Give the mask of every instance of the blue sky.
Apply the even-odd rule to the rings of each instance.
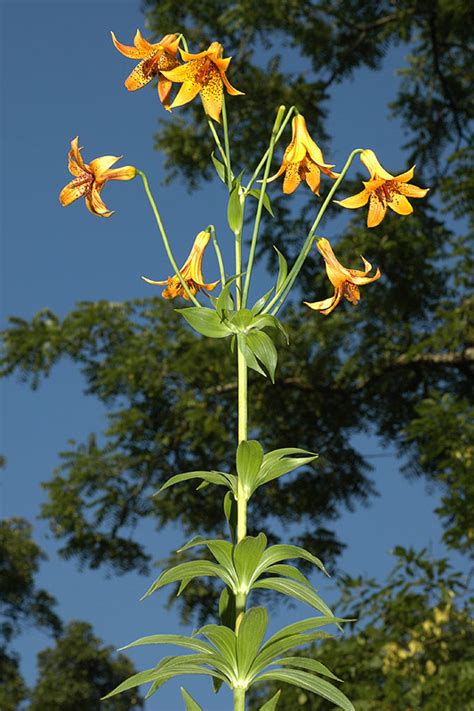
[[[78,301],[104,299],[115,301],[151,295],[152,288],[141,281],[140,274],[162,279],[170,273],[140,181],[110,184],[102,194],[108,207],[117,211],[110,220],[91,216],[81,201],[64,210],[58,203],[59,191],[70,179],[65,160],[70,140],[78,133],[86,161],[103,154],[126,154],[122,164],[133,164],[147,172],[181,265],[197,232],[211,222],[225,229],[224,214],[224,189],[218,181],[191,195],[180,182],[161,188],[162,158],[152,149],[158,116],[164,115],[153,87],[129,95],[122,83],[134,65],[114,49],[109,33],[112,29],[120,40],[129,45],[138,26],[147,35],[138,2],[116,0],[48,2],[14,0],[1,3],[2,23],[2,314],[29,318],[46,306],[63,317]],[[44,496],[40,485],[58,464],[58,453],[71,438],[80,441],[105,427],[106,410],[95,400],[83,394],[83,380],[75,367],[64,361],[35,393],[13,379],[4,384],[2,398],[2,450],[8,461],[2,476],[2,515],[35,519]],[[419,482],[409,482],[398,475],[402,463],[375,440],[363,436],[359,446],[375,466],[373,477],[380,494],[369,507],[343,513],[336,526],[339,537],[350,544],[339,562],[345,572],[384,576],[391,566],[390,550],[395,544],[431,547],[435,554],[443,553],[440,524],[432,512],[438,500]],[[88,620],[105,643],[118,647],[144,634],[179,631],[176,613],[165,609],[166,591],[142,603],[138,601],[150,580],[134,575],[107,578],[103,571],[78,571],[74,561],[62,561],[43,521],[34,522],[34,538],[48,552],[49,562],[43,564],[37,581],[57,598],[63,620]],[[330,130],[335,140],[324,152],[339,166],[355,145],[373,147],[389,170],[401,172],[407,166],[401,148],[406,139],[399,124],[388,116],[387,102],[393,97],[397,80],[395,72],[406,50],[391,51],[381,73],[363,71],[335,90],[331,104]],[[157,534],[148,522],[137,531],[158,560],[183,542],[179,529],[169,526]],[[33,630],[22,635],[17,648],[23,659],[23,672],[30,683],[35,677],[35,654],[50,641]],[[178,685],[170,683],[149,701],[146,711],[182,709]],[[207,682],[191,681],[184,684],[208,711],[222,709],[223,697],[214,698]],[[155,664],[160,650],[144,648],[131,654],[139,670]],[[281,610],[273,624],[307,615],[307,609]],[[216,270],[212,254],[208,254],[204,274],[211,281]],[[321,592],[334,599],[334,590],[321,582]],[[339,223],[325,234],[332,238],[343,223]],[[230,74],[230,80],[239,87],[238,78]],[[164,34],[180,28],[162,28]]]

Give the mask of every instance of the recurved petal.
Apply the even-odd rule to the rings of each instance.
[[[160,100],[164,107],[168,109],[169,107],[169,98],[172,88],[172,84],[171,80],[166,79],[160,75],[158,81],[158,92]]]
[[[407,171],[397,176],[395,176],[395,180],[399,182],[404,182],[402,183],[408,182],[413,179],[415,167],[415,165]]]
[[[423,189],[414,185],[405,183],[399,183],[397,186],[397,190],[403,195],[407,197],[416,198],[421,198],[425,196],[429,191],[429,189]]]
[[[305,167],[306,168],[305,175],[305,179],[312,192],[319,196],[320,180],[320,171],[318,166],[313,162],[309,160],[306,160]]]
[[[287,167],[287,163],[285,162],[284,161],[276,173],[271,177],[267,179],[267,183],[275,180],[282,175],[285,171]],[[262,181],[257,181],[260,182]]]
[[[382,167],[373,151],[369,149],[365,149],[360,155],[360,159],[362,163],[366,166],[369,171],[371,178],[377,177],[387,179],[385,180],[390,180],[395,177],[389,173]]]
[[[140,278],[146,282],[150,284],[156,285],[160,285],[160,286],[168,283],[169,279],[158,281],[152,280],[143,276]]]
[[[213,65],[209,71],[208,78],[201,89],[201,97],[206,114],[207,114],[216,121],[220,123],[220,117],[222,109],[223,95],[223,84],[221,76],[218,70]]]
[[[151,59],[147,58],[142,60],[132,71],[125,81],[124,84],[128,91],[135,91],[147,85],[156,75],[158,71],[158,67],[153,64]]]
[[[173,82],[183,83],[181,82],[191,81],[196,83],[195,78],[202,68],[204,63],[197,60],[195,61],[191,61],[187,63],[168,70],[161,70],[163,75]]]
[[[375,281],[381,277],[381,273],[378,267],[376,271],[372,277],[364,276],[352,276],[351,281],[355,284],[360,286],[365,285],[371,283]],[[349,270],[352,272],[357,270]],[[369,268],[368,272],[370,270],[370,266]]]
[[[289,194],[293,193],[300,184],[302,180],[299,169],[300,163],[288,163],[287,168],[286,166],[285,176],[283,184],[283,191],[285,194]]]
[[[123,156],[102,156],[91,161],[89,165],[90,170],[93,174],[98,181],[106,171],[119,160]]]
[[[388,201],[388,205],[392,210],[398,214],[403,215],[407,215],[413,213],[413,208],[405,196],[399,193],[393,193]]]
[[[109,170],[102,174],[101,180],[104,182],[108,180],[130,180],[136,177],[136,168],[133,166],[122,166],[122,167]]]
[[[111,35],[114,45],[118,51],[128,58],[132,58],[136,59],[144,57],[144,52],[137,46],[133,47],[125,45],[119,42],[116,38],[115,34],[111,30]]]
[[[202,87],[197,82],[186,81],[181,87],[173,102],[170,106],[170,109],[183,105],[191,101],[196,97]]]
[[[363,206],[367,204],[370,196],[370,190],[365,189],[357,194],[353,196],[347,198],[340,201],[336,200],[334,202],[346,208],[352,209],[356,209]]]
[[[216,281],[211,283],[207,283],[199,284],[200,288],[209,291],[213,290],[220,282],[220,280],[218,280]]]
[[[71,142],[71,149],[69,154],[70,160],[72,157],[83,171],[87,171],[87,165],[85,164],[81,154],[81,149],[78,143],[78,135]]]
[[[241,91],[232,86],[227,78],[226,74],[223,72],[221,72],[221,77],[224,84],[228,93],[233,96],[244,95],[244,92]]]
[[[83,197],[89,189],[90,185],[90,180],[86,179],[76,178],[65,186],[62,190],[59,196],[60,203],[65,207],[81,197]]]
[[[108,209],[102,200],[99,193],[103,186],[98,187],[93,184],[91,190],[86,194],[85,199],[86,205],[89,210],[94,214],[98,216],[105,217],[109,217],[114,213]]]
[[[386,214],[387,206],[386,202],[378,197],[374,192],[370,196],[370,200],[367,221],[367,226],[370,228],[374,227],[380,224]]]
[[[311,309],[320,311],[323,315],[328,315],[334,310],[341,300],[342,296],[342,293],[340,289],[336,289],[333,296],[328,298],[321,301],[313,302],[303,302]]]
[[[152,53],[157,50],[157,45],[152,44],[143,38],[139,29],[137,29],[134,39],[134,44],[137,49],[142,52],[141,57],[146,56]]]

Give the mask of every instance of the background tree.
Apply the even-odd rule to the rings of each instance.
[[[322,138],[329,134],[324,119],[331,88],[362,66],[378,68],[391,46],[405,42],[410,53],[401,71],[403,80],[392,106],[407,128],[410,152],[418,157],[419,185],[432,185],[432,204],[418,205],[409,222],[387,217],[379,230],[366,230],[362,213],[357,212],[337,247],[341,261],[349,263],[355,250],[371,256],[385,276],[357,310],[338,310],[328,319],[317,319],[296,309],[290,324],[291,348],[283,348],[276,389],[256,380],[253,429],[266,447],[282,446],[291,440],[322,454],[317,467],[257,498],[252,520],[268,516],[301,524],[300,539],[328,561],[344,546],[329,526],[344,507],[355,507],[373,494],[368,465],[351,444],[351,435],[370,430],[408,457],[407,474],[424,477],[441,488],[445,541],[454,548],[472,550],[472,537],[464,525],[473,501],[466,473],[472,460],[472,376],[474,357],[472,310],[473,262],[466,233],[472,224],[472,182],[466,170],[470,154],[468,129],[471,113],[468,5],[458,2],[371,2],[225,3],[215,0],[196,3],[146,2],[147,19],[155,37],[179,27],[194,47],[217,37],[234,57],[232,70],[246,91],[246,100],[232,105],[232,119],[240,125],[241,141],[236,158],[246,167],[263,146],[267,121],[278,102],[295,103],[315,123]],[[82,304],[62,320],[45,310],[28,322],[14,317],[4,336],[3,374],[17,373],[35,387],[61,357],[68,356],[82,367],[88,390],[112,409],[104,445],[98,446],[95,436],[63,453],[61,466],[46,486],[50,499],[42,509],[65,554],[95,567],[111,563],[117,572],[148,569],[149,552],[127,532],[141,516],[154,517],[158,527],[174,519],[186,530],[216,531],[221,521],[221,502],[204,492],[199,510],[184,489],[152,500],[149,495],[173,472],[206,467],[213,452],[213,467],[228,466],[229,403],[236,397],[225,343],[205,344],[174,318],[168,305],[156,298],[120,304]],[[166,153],[171,178],[180,175],[193,187],[196,176],[208,171],[210,146],[199,104],[184,106],[173,122],[161,125],[156,146]],[[313,195],[296,215],[279,196],[272,200],[279,219],[271,222],[272,238],[289,257],[304,228]],[[324,293],[325,277],[316,258],[308,260],[303,281],[303,293]],[[437,414],[449,408],[451,428],[434,431],[427,411]],[[298,55],[297,70],[285,71],[281,53],[290,45]],[[187,596],[192,607],[202,599],[199,591],[190,587]],[[453,446],[453,438],[462,428],[463,448]],[[270,426],[265,418],[268,412],[275,413]],[[436,452],[429,446],[436,435]]]

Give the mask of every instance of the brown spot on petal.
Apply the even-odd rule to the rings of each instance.
[[[360,298],[360,292],[358,286],[348,281],[344,281],[342,285],[342,293],[345,298],[350,302],[355,305],[359,302]]]

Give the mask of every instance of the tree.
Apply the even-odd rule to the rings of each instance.
[[[46,708],[56,711],[76,711],[81,708],[90,711],[130,711],[143,708],[143,702],[137,691],[133,690],[113,699],[101,702],[101,698],[125,678],[135,672],[133,665],[125,655],[120,654],[116,658],[112,658],[113,647],[104,647],[99,639],[93,635],[91,625],[78,621],[69,623],[53,648],[47,648],[38,654],[39,679],[31,695],[29,711],[42,711]]]
[[[411,51],[393,107],[409,133],[408,149],[422,168],[418,184],[432,186],[433,202],[404,221],[387,217],[379,230],[366,230],[363,215],[357,212],[337,247],[342,262],[351,263],[355,252],[370,255],[385,275],[374,290],[368,290],[358,310],[338,310],[330,318],[317,320],[295,307],[289,323],[291,349],[282,348],[276,389],[256,381],[253,429],[267,449],[295,442],[322,455],[317,466],[256,499],[254,519],[268,517],[301,524],[300,541],[326,560],[336,557],[343,545],[330,528],[342,507],[354,507],[373,495],[368,464],[350,444],[351,435],[369,430],[408,457],[407,474],[421,476],[441,489],[446,544],[467,552],[473,548],[464,523],[472,506],[472,490],[466,477],[473,448],[472,389],[474,346],[472,311],[473,262],[465,225],[472,226],[472,182],[466,169],[471,157],[467,123],[472,111],[468,5],[451,1],[359,2],[229,3],[213,0],[200,3],[147,2],[149,24],[157,37],[179,28],[194,46],[218,38],[233,56],[235,83],[246,88],[246,100],[232,106],[243,137],[234,159],[246,167],[262,149],[270,117],[278,102],[294,103],[311,119],[321,138],[329,136],[324,109],[332,87],[363,66],[378,69],[389,47],[404,42]],[[62,320],[45,310],[28,322],[14,317],[4,336],[4,375],[17,373],[35,388],[64,355],[82,366],[88,391],[112,408],[104,446],[98,446],[94,436],[62,454],[62,465],[46,486],[50,497],[42,512],[63,544],[62,552],[94,567],[111,563],[118,573],[133,569],[145,572],[150,558],[145,546],[123,532],[141,516],[153,517],[158,526],[176,519],[186,531],[199,527],[203,533],[219,530],[222,502],[204,492],[198,509],[184,487],[165,497],[149,497],[170,474],[191,469],[233,467],[228,445],[229,403],[236,396],[225,343],[206,344],[171,317],[170,308],[155,298],[121,304],[82,304]],[[175,122],[161,126],[156,145],[166,153],[171,178],[184,175],[192,188],[197,174],[210,175],[210,150],[199,105],[184,108]],[[295,215],[282,197],[271,198],[279,222],[267,222],[267,234],[290,259],[309,219],[310,201]],[[301,283],[304,294],[324,293],[326,286],[318,261],[310,258]],[[198,587],[189,586],[184,595],[184,613],[197,608],[205,617],[209,600]],[[297,73],[285,71],[281,50],[287,43],[300,52],[306,64]],[[433,430],[427,410],[439,413],[439,403],[449,410],[453,428]],[[264,68],[256,50],[262,43],[270,58]],[[462,430],[463,447],[454,447],[450,436]],[[435,205],[435,198],[451,212],[448,218]],[[429,446],[436,436],[437,454]],[[206,372],[195,364],[206,362]]]
[[[469,582],[466,577],[454,571],[445,559],[433,560],[423,551],[419,553],[398,547],[394,551],[396,562],[386,582],[347,577],[341,580],[341,596],[340,607],[348,617],[361,619],[346,638],[323,641],[313,648],[314,658],[337,671],[344,681],[342,688],[359,711],[403,711],[421,709],[428,711],[456,711],[461,708],[469,711],[474,708],[474,632],[472,624],[472,600],[469,596]],[[288,686],[283,688],[278,707],[279,711],[331,711],[333,704]],[[278,689],[274,686],[261,691],[261,698],[267,698]],[[254,698],[251,708],[259,708],[258,699]]]

